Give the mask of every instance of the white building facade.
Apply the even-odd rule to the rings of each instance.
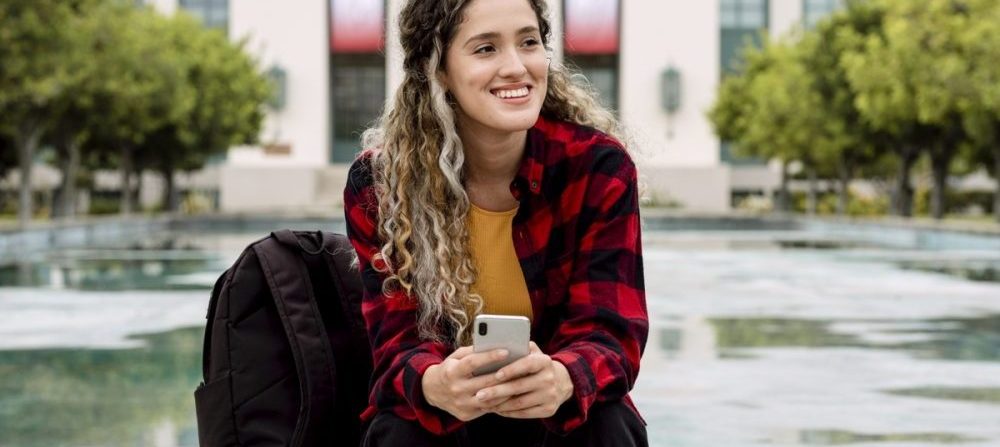
[[[616,110],[637,141],[636,157],[647,186],[647,199],[655,204],[676,206],[696,212],[723,212],[731,208],[734,198],[744,194],[769,194],[777,188],[777,171],[763,163],[731,158],[730,148],[713,134],[707,115],[722,76],[734,67],[738,47],[764,30],[775,37],[799,26],[807,26],[839,5],[840,0],[549,0],[555,58],[580,67],[602,93],[602,99]],[[339,206],[350,160],[358,149],[358,138],[402,80],[402,58],[396,22],[403,0],[147,0],[165,14],[184,9],[202,18],[207,25],[224,28],[232,40],[247,39],[247,49],[256,56],[264,69],[283,79],[283,105],[268,112],[259,147],[234,147],[219,168],[219,208],[233,212],[296,209],[331,209]]]

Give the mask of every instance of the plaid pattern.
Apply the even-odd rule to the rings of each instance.
[[[510,190],[521,204],[513,222],[513,241],[530,294],[534,317],[531,337],[545,353],[566,365],[575,388],[573,397],[542,423],[554,433],[566,433],[584,423],[593,403],[622,399],[634,409],[628,394],[635,382],[649,327],[644,292],[636,168],[620,142],[590,128],[541,118],[529,132],[524,159]],[[419,340],[416,328],[416,302],[411,297],[383,295],[381,286],[385,276],[372,267],[372,258],[382,244],[377,238],[377,211],[370,169],[372,151],[366,151],[352,164],[344,197],[348,235],[358,254],[365,290],[363,307],[375,364],[369,406],[361,417],[368,421],[379,411],[391,411],[404,419],[417,421],[435,435],[449,433],[463,424],[451,415],[428,404],[422,395],[421,376],[427,368],[442,361],[452,350],[446,345]]]

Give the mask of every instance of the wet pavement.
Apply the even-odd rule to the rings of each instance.
[[[900,249],[813,232],[764,228],[751,231],[647,231],[644,235],[646,285],[652,327],[634,397],[647,422],[652,446],[1000,446],[1000,286],[995,273],[979,274],[1000,264],[1000,254],[992,251]],[[158,235],[147,242],[30,256],[13,265],[0,266],[0,446],[196,446],[192,392],[200,378],[201,330],[210,286],[216,277],[258,233],[205,233],[192,236]]]

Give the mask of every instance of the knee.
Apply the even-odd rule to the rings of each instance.
[[[380,411],[370,422],[364,432],[362,447],[392,447],[399,446],[414,447],[455,445],[457,437],[453,434],[442,436],[437,436],[426,430],[418,421],[405,419],[390,411]]]
[[[634,409],[622,401],[617,401],[595,404],[588,413],[587,421],[582,425],[569,433],[563,442],[548,443],[545,445],[580,445],[638,447],[648,446],[645,424]]]
[[[367,447],[410,445],[406,440],[417,439],[429,435],[417,422],[404,419],[389,411],[381,411],[369,422],[364,432],[362,446]]]

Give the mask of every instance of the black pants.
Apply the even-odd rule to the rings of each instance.
[[[648,447],[646,427],[633,410],[621,402],[594,405],[589,412],[587,421],[564,437],[548,432],[539,420],[503,418],[494,414],[488,414],[467,423],[460,429],[446,436],[438,437],[424,430],[418,422],[404,420],[389,412],[380,412],[370,423],[363,442],[363,447],[420,447],[441,446],[445,447],[534,446],[575,446],[630,447]]]

